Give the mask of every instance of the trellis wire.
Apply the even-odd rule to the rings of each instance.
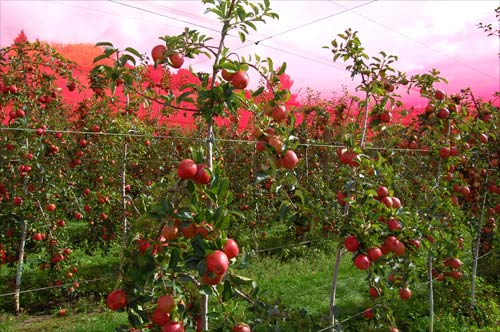
[[[86,131],[64,130],[58,130],[46,129],[46,133],[60,133],[84,135],[110,136],[127,137],[137,137],[153,139],[174,139],[194,141],[206,141],[206,138],[187,136],[157,135],[151,135],[132,133],[120,133],[98,132]],[[426,149],[420,149],[398,148],[376,147],[364,146],[362,150],[387,151],[412,152],[419,152],[428,153],[437,152],[440,150]],[[334,149],[347,147],[346,145],[340,144],[303,143],[299,143],[298,146],[307,147],[322,147]],[[231,139],[223,138],[213,138],[214,142],[228,142],[244,144],[254,144],[258,142],[257,140]],[[17,131],[36,132],[37,128],[22,128],[0,127],[0,131]]]
[[[56,288],[60,288],[64,287],[71,286],[75,283],[73,282],[83,283],[87,284],[100,281],[105,280],[113,279],[118,277],[118,275],[111,275],[109,276],[96,279],[84,280],[80,281],[76,281],[69,283],[58,285],[44,287],[32,289],[24,290],[22,290],[18,293],[26,293],[42,291]],[[12,293],[8,293],[0,294],[0,297],[4,297],[8,296],[15,295],[15,292],[10,292]]]

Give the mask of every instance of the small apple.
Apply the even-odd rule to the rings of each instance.
[[[399,295],[401,299],[406,300],[410,299],[412,294],[411,290],[407,288],[403,288],[399,290]]]
[[[235,332],[251,332],[251,330],[249,326],[247,324],[243,323],[239,323],[235,325],[234,324],[232,331]]]
[[[182,54],[178,53],[174,53],[169,56],[169,59],[172,67],[176,69],[180,68],[183,64],[184,62],[184,57]]]
[[[151,54],[152,58],[155,63],[161,63],[165,62],[166,58],[165,54],[166,50],[166,46],[164,45],[157,45],[152,49]]]
[[[177,173],[179,177],[183,180],[193,178],[197,173],[197,166],[195,162],[193,160],[189,159],[185,159],[180,162],[180,163],[177,169]]]
[[[228,82],[232,81],[232,80],[234,73],[232,72],[227,71],[226,69],[222,69],[221,74],[223,79]]]
[[[446,93],[442,90],[436,90],[434,94],[434,97],[438,100],[444,100],[446,96]]]
[[[249,77],[247,73],[243,71],[238,71],[233,74],[231,81],[231,82],[236,89],[245,89],[248,85],[249,81]]]
[[[285,106],[283,105],[278,105],[272,109],[272,115],[271,113],[273,120],[277,122],[281,122],[286,119],[287,115]]]
[[[285,154],[281,160],[281,166],[287,169],[294,169],[298,163],[299,159],[298,158],[294,151],[290,150],[286,150]]]
[[[197,167],[197,171],[193,179],[195,183],[199,184],[203,184],[205,185],[210,183],[211,177],[210,172],[209,174],[209,169],[208,165],[204,164],[198,164]]]
[[[357,238],[355,236],[351,235],[345,238],[344,245],[348,251],[353,252],[357,251],[359,248],[359,242]]]
[[[224,244],[223,246],[223,250],[229,260],[235,257],[239,254],[239,249],[238,245],[236,241],[232,239],[228,239]]]
[[[356,256],[354,260],[354,263],[357,268],[361,270],[365,270],[369,269],[370,265],[370,260],[368,256],[364,254],[360,254]]]
[[[391,112],[385,112],[381,114],[380,115],[380,121],[384,123],[388,123],[392,121],[392,117],[393,117]]]

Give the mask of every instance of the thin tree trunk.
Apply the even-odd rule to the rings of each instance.
[[[483,198],[481,214],[480,219],[478,220],[476,232],[476,236],[473,254],[472,279],[471,277],[471,302],[470,304],[472,310],[475,305],[476,282],[479,252],[481,243],[481,232],[484,218],[484,214],[487,195],[487,191],[485,191]],[[488,178],[486,176],[485,185],[486,187],[488,183]]]
[[[20,310],[20,294],[22,277],[24,258],[25,246],[27,234],[27,220],[23,219],[21,226],[21,237],[19,245],[19,250],[18,265],[16,275],[16,279],[14,299],[15,305],[15,315],[19,314]],[[27,178],[24,178],[23,191],[26,198],[28,193],[27,187],[28,185]],[[26,146],[26,149],[29,150],[29,141],[27,138],[25,142]]]
[[[336,254],[335,263],[333,273],[332,284],[330,298],[330,306],[329,319],[330,325],[331,327],[330,332],[335,332],[334,324],[335,325],[336,324],[335,309],[336,291],[338,272],[340,264],[341,258],[341,253],[342,247],[340,243],[339,242]]]
[[[121,192],[122,214],[122,227],[121,250],[121,255],[120,262],[119,275],[121,276],[123,270],[124,262],[125,255],[124,254],[127,244],[128,221],[127,220],[127,209],[126,186],[126,167],[127,149],[128,145],[126,141],[123,146],[122,157],[121,180]]]
[[[27,220],[23,220],[21,227],[21,239],[19,247],[19,256],[16,277],[15,292],[14,296],[15,304],[15,315],[19,314],[20,310],[20,295],[21,283],[23,268],[24,257],[25,245],[27,234]]]
[[[428,258],[428,268],[429,290],[429,332],[433,332],[434,330],[434,306],[433,285],[432,264],[432,253],[431,249],[429,249]]]
[[[367,127],[368,123],[369,107],[369,93],[367,90],[366,95],[366,102],[364,116],[363,120],[362,133],[361,141],[360,143],[361,147],[364,147],[365,143]]]

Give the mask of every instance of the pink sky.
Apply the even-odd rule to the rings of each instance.
[[[494,8],[499,5],[497,1],[302,1],[271,1],[271,6],[280,16],[280,20],[268,20],[267,24],[258,24],[258,31],[249,35],[249,41],[242,45],[238,38],[228,38],[227,46],[235,48],[245,46],[238,52],[243,56],[256,53],[265,57],[272,57],[276,65],[286,60],[288,66],[287,72],[294,81],[293,91],[310,87],[327,97],[333,92],[339,92],[344,84],[352,89],[353,84],[342,62],[333,64],[329,50],[321,48],[349,27],[358,31],[363,44],[370,55],[376,55],[381,50],[400,57],[394,68],[411,73],[424,73],[436,67],[451,83],[443,89],[453,93],[464,87],[472,87],[477,94],[488,98],[495,91],[500,91],[499,38],[489,37],[475,26],[478,22],[495,23]],[[181,33],[185,26],[194,23],[199,26],[189,26],[216,38],[219,25],[212,15],[205,13],[200,1],[120,1],[47,1],[1,1],[0,2],[0,46],[9,45],[22,28],[29,38],[65,43],[109,41],[121,48],[131,46],[142,52],[149,53],[152,47],[159,43],[158,36]],[[207,70],[209,62],[202,59],[186,61],[197,69]],[[256,46],[255,41],[262,41]]]

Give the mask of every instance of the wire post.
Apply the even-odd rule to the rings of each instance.
[[[478,263],[478,259],[481,242],[481,234],[482,226],[484,218],[484,212],[486,203],[487,193],[488,191],[486,190],[483,197],[481,216],[480,217],[477,224],[475,244],[473,254],[473,262],[471,282],[471,299],[470,306],[473,310],[475,306],[476,282]],[[488,173],[485,180],[485,188],[488,184]]]
[[[434,306],[433,285],[432,264],[432,250],[433,249],[429,248],[428,259],[428,276],[429,282],[428,280],[429,288],[429,332],[433,332],[434,330]]]
[[[122,155],[121,182],[121,192],[122,214],[122,228],[121,251],[121,255],[120,262],[119,275],[122,276],[122,272],[124,264],[125,258],[125,251],[127,243],[127,233],[128,229],[127,212],[126,184],[126,167],[127,149],[128,145],[126,139],[123,146]]]
[[[339,242],[337,249],[334,268],[333,274],[331,291],[330,300],[330,305],[329,322],[331,326],[330,331],[331,332],[335,332],[335,328],[334,327],[336,324],[335,310],[336,290],[337,280],[340,263],[341,257],[341,253],[342,247],[340,243]]]

